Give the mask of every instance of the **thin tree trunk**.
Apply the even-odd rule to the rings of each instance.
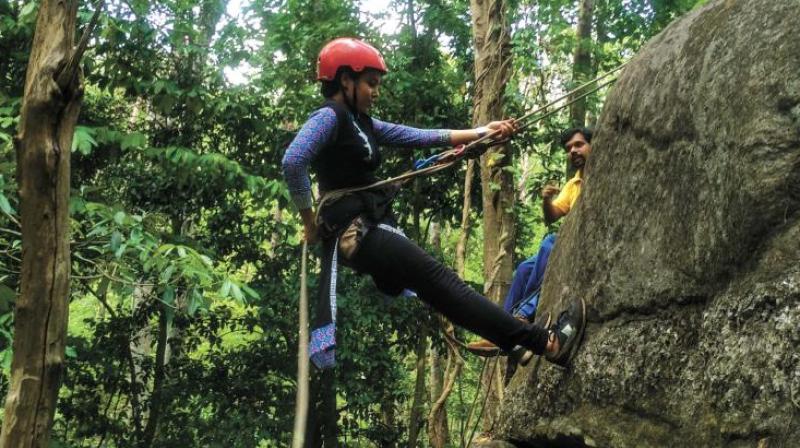
[[[513,212],[514,194],[513,176],[506,168],[512,164],[512,152],[509,144],[491,150],[481,157],[481,174],[483,205],[484,243],[484,291],[487,297],[499,304],[507,292],[513,272],[513,262],[512,258],[515,227]],[[507,5],[504,0],[471,0],[472,21],[476,52],[475,61],[475,90],[473,120],[474,126],[504,117],[504,89],[510,77],[511,58],[510,47],[510,28],[506,17]],[[502,391],[490,384],[488,378],[500,375],[487,372],[483,380],[484,387],[490,391],[484,421],[484,431],[488,432],[494,420]]]
[[[530,154],[521,154],[519,165],[520,167],[520,177],[516,183],[518,192],[516,201],[523,202],[529,197],[530,192],[526,186],[528,180],[533,173],[535,165],[534,164],[533,159]]]
[[[432,351],[431,372],[431,407],[428,417],[428,436],[430,445],[435,448],[443,448],[448,445],[450,437],[448,422],[446,403],[460,374],[464,361],[455,342],[454,326],[445,318],[440,315],[440,327],[445,334],[445,341],[447,345],[447,357],[446,365],[442,366],[444,357],[436,351]],[[432,245],[437,252],[441,252],[441,233],[439,225],[434,225],[432,233]]]
[[[446,361],[446,356],[437,349],[432,349],[430,356],[430,376],[431,402],[434,403],[440,399],[444,390],[444,382],[447,364]],[[449,440],[449,432],[446,406],[439,406],[439,412],[429,414],[429,425],[428,432],[430,445],[435,448],[444,447]]]
[[[580,0],[579,18],[577,26],[577,40],[573,55],[573,84],[577,86],[588,80],[592,72],[592,28],[593,22],[594,0]],[[581,127],[585,126],[587,108],[586,97],[576,102],[570,106],[570,119],[573,126]]]
[[[577,36],[577,40],[573,55],[573,85],[577,86],[588,80],[592,72],[592,59],[591,55],[592,45],[592,28],[593,20],[594,0],[580,0],[579,11],[579,18],[576,31]],[[571,125],[577,127],[584,127],[586,123],[587,106],[587,99],[583,98],[570,106],[570,117]],[[567,162],[566,172],[569,179],[575,174],[575,169],[571,163]],[[578,95],[583,92],[577,92]]]
[[[152,350],[152,337],[149,319],[147,313],[148,299],[153,290],[153,285],[138,285],[134,288],[131,298],[131,311],[134,329],[128,347],[130,378],[131,383],[130,394],[131,413],[133,418],[135,439],[142,441],[144,428],[142,426],[145,414],[144,405],[151,397],[147,392],[147,376],[144,370],[145,360],[151,356]]]
[[[434,410],[432,405],[431,411],[428,416],[428,430],[429,442],[431,446],[437,448],[443,446],[449,438],[446,415],[446,407],[441,406]],[[444,357],[437,347],[432,347],[430,353],[430,402],[435,403],[440,400],[443,390],[443,383],[445,372]],[[441,254],[441,230],[440,225],[436,222],[431,223],[431,244],[434,251]],[[444,319],[441,315],[439,319]]]
[[[414,392],[411,407],[409,419],[409,429],[408,448],[416,448],[420,429],[422,428],[423,421],[422,417],[425,403],[425,383],[426,361],[428,345],[428,327],[424,326],[420,335],[416,349],[416,376]]]
[[[464,185],[464,193],[462,210],[461,231],[456,248],[455,259],[456,271],[462,279],[465,277],[466,259],[466,253],[472,225],[470,218],[471,210],[471,193],[473,186],[473,182],[475,174],[475,163],[474,159],[470,159],[467,163]]]
[[[137,376],[136,363],[133,352],[129,343],[127,353],[127,360],[130,373],[131,388],[130,395],[130,401],[133,424],[133,440],[136,441],[141,440],[142,433],[141,420],[141,407],[139,397],[139,382],[136,380]]]
[[[150,406],[148,420],[145,427],[142,446],[147,447],[152,446],[157,430],[162,409],[163,387],[165,376],[165,369],[166,365],[165,361],[168,342],[168,322],[166,305],[161,304],[159,312],[159,319],[158,334],[154,372],[154,379],[153,390],[150,400]]]
[[[431,408],[428,419],[428,433],[431,446],[435,448],[442,448],[448,445],[449,439],[449,431],[447,419],[446,403],[461,372],[463,367],[464,361],[459,352],[459,348],[455,342],[454,326],[443,318],[442,325],[448,349],[447,362],[439,389],[438,393],[432,401]]]
[[[17,176],[21,208],[22,256],[20,292],[15,309],[15,330],[10,382],[6,399],[0,447],[48,447],[49,439],[63,370],[70,280],[69,223],[70,154],[74,130],[80,109],[82,89],[78,64],[86,45],[74,47],[78,1],[44,0],[40,4],[33,44],[27,69],[19,132],[15,140],[17,152]]]
[[[397,435],[391,430],[397,427],[396,418],[396,404],[394,400],[388,400],[381,402],[380,407],[381,424],[387,429],[379,440],[380,446],[396,446],[396,440],[393,439]]]
[[[273,259],[276,255],[275,250],[281,243],[281,233],[277,229],[277,225],[276,230],[272,232],[270,240],[270,245],[268,251],[268,257]],[[279,207],[275,207],[273,214],[273,221],[277,224],[283,224],[283,209]]]
[[[594,6],[593,12],[596,38],[596,47],[600,49],[604,48],[605,43],[610,41],[607,28],[608,12],[608,0],[596,0]],[[590,78],[596,78],[599,71],[600,63],[604,58],[602,52],[595,55],[591,62],[592,68]],[[590,127],[595,127],[598,119],[598,115],[590,110],[587,113],[586,124]]]
[[[439,397],[443,389],[444,372],[445,368],[444,362],[445,358],[441,352],[436,348],[432,348],[430,352],[430,380],[429,378],[430,386],[430,397],[432,402],[436,401]]]

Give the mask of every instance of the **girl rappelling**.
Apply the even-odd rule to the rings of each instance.
[[[563,366],[567,364],[581,337],[585,323],[585,306],[582,300],[575,300],[551,326],[545,314],[533,325],[513,318],[498,306],[466,285],[455,273],[420,248],[397,228],[390,206],[400,186],[397,182],[379,182],[375,174],[381,162],[380,146],[407,147],[430,147],[468,144],[492,135],[500,139],[509,138],[519,128],[515,120],[494,121],[483,127],[467,130],[423,130],[377,120],[367,114],[379,93],[382,77],[388,70],[381,55],[374,47],[357,39],[341,38],[328,43],[320,52],[317,75],[325,101],[322,106],[311,114],[287,149],[283,159],[283,174],[303,222],[306,242],[321,241],[322,263],[317,312],[310,343],[310,358],[318,368],[332,367],[335,361],[336,295],[336,275],[338,262],[371,276],[379,290],[392,296],[411,291],[453,322],[493,342],[519,363],[526,364],[534,354],[543,354],[552,362]],[[322,199],[316,214],[313,209],[309,168],[316,172]]]

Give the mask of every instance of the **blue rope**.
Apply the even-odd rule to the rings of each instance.
[[[414,164],[414,172],[419,170],[435,164],[440,159],[441,155],[439,154],[434,155],[427,158],[417,160]]]

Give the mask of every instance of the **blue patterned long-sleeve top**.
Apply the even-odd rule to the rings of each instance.
[[[293,202],[299,210],[311,208],[312,204],[311,184],[308,169],[311,163],[322,148],[327,144],[334,134],[337,126],[337,117],[335,111],[329,107],[324,107],[312,113],[300,130],[285,152],[282,162],[283,174],[288,186]],[[424,130],[381,121],[373,118],[373,130],[378,144],[399,147],[426,147],[443,146],[449,144],[451,130]]]

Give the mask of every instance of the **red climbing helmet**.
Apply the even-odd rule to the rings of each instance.
[[[388,70],[385,63],[379,51],[372,46],[360,40],[353,38],[337,38],[324,46],[320,52],[318,59],[317,70],[317,80],[322,81],[331,81],[335,79],[338,69],[343,66],[349,66],[354,72],[360,72],[367,68],[377,69],[385,74]]]

